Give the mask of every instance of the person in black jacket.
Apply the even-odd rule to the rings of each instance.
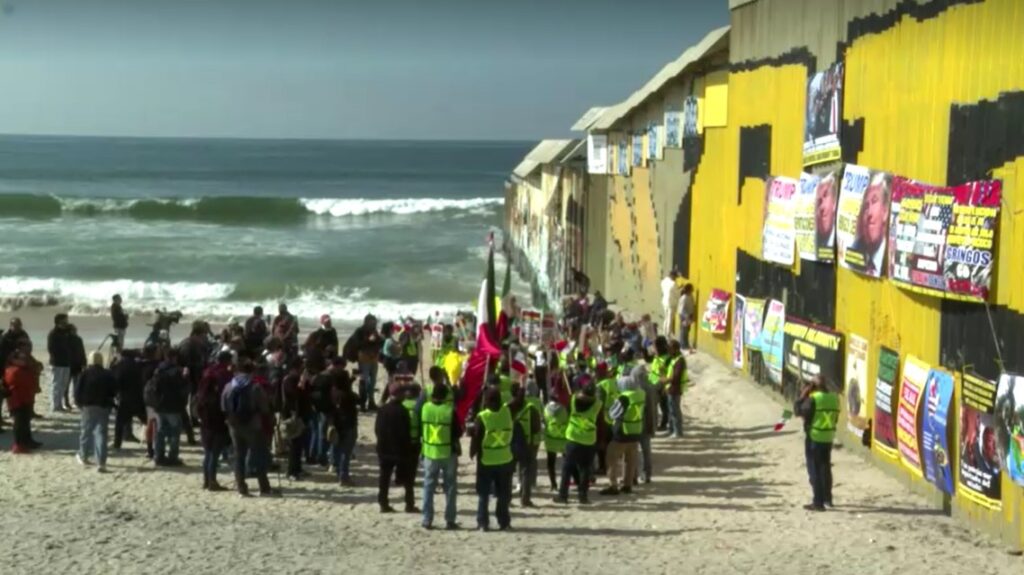
[[[393,383],[389,395],[389,401],[379,409],[375,424],[375,431],[377,442],[376,449],[379,461],[378,498],[381,513],[391,513],[395,511],[389,504],[389,493],[390,479],[397,469],[398,478],[405,490],[405,512],[410,513],[420,513],[415,506],[414,491],[414,478],[415,468],[409,469],[411,445],[409,440],[411,420],[409,412],[402,404],[402,393],[399,385]]]
[[[112,304],[110,308],[111,319],[115,337],[111,347],[119,352],[124,349],[126,332],[129,324],[129,319],[122,306],[122,299],[120,295],[116,294],[112,297]]]
[[[76,325],[70,324],[69,329],[71,333],[70,337],[72,354],[70,363],[71,377],[71,384],[69,388],[77,389],[78,381],[82,373],[86,368],[88,361],[83,340],[78,334]],[[72,408],[69,396],[69,389],[65,388],[63,400],[63,405],[65,410],[71,410]]]
[[[341,486],[349,487],[353,485],[350,474],[350,465],[358,434],[359,399],[353,388],[353,382],[347,371],[343,367],[335,381],[335,385],[331,394],[331,400],[334,408],[332,418],[335,431],[333,439],[334,465],[337,472],[337,478]]]
[[[51,411],[55,413],[66,411],[62,405],[66,390],[70,386],[72,358],[74,351],[70,327],[67,314],[62,313],[56,315],[54,319],[54,327],[48,335],[47,344],[47,350],[49,354],[49,360],[52,370],[51,401]]]
[[[136,350],[123,350],[111,368],[117,385],[117,402],[113,446],[115,450],[120,449],[124,441],[135,443],[139,441],[132,432],[132,420],[137,418],[142,424],[146,425],[146,414],[143,396],[143,390],[145,383],[142,367],[142,359]]]
[[[179,458],[179,444],[182,427],[182,416],[187,404],[189,383],[180,364],[180,357],[175,349],[167,349],[164,362],[159,365],[146,385],[145,396],[147,406],[154,410],[156,418],[156,434],[154,460],[157,466],[179,466],[183,463]]]
[[[117,394],[117,383],[112,373],[103,366],[104,360],[101,353],[93,353],[90,366],[84,370],[75,387],[75,402],[81,410],[81,423],[79,447],[76,458],[81,465],[88,465],[90,452],[95,452],[99,472],[106,472],[108,430],[110,412],[114,405],[114,400]]]

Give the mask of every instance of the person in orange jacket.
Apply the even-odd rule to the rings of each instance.
[[[31,422],[36,395],[40,393],[39,378],[43,367],[26,348],[21,347],[9,357],[4,373],[3,382],[7,393],[8,407],[13,419],[14,441],[11,452],[18,454],[28,453],[42,446],[40,442],[34,441],[31,431]]]

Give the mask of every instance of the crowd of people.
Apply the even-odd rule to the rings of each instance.
[[[58,314],[47,340],[51,376],[52,414],[72,409],[66,391],[80,412],[79,464],[107,471],[108,443],[116,453],[127,442],[145,443],[147,456],[156,467],[182,467],[180,440],[202,445],[202,489],[225,491],[217,475],[220,465],[231,461],[235,492],[249,496],[248,480],[255,478],[260,496],[280,496],[267,477],[272,468],[283,468],[289,480],[299,481],[326,468],[342,488],[353,487],[352,464],[358,436],[370,434],[360,429],[360,413],[375,413],[373,435],[377,461],[378,502],[381,513],[393,512],[388,492],[394,483],[402,488],[405,512],[422,514],[422,527],[434,528],[434,492],[443,484],[445,528],[456,529],[458,466],[463,437],[468,437],[468,456],[476,463],[477,528],[489,530],[492,498],[499,530],[511,527],[510,505],[515,494],[524,508],[534,506],[540,454],[545,453],[547,477],[556,502],[568,503],[572,485],[581,504],[588,504],[596,475],[608,475],[608,485],[599,492],[608,496],[627,494],[653,479],[651,440],[659,429],[676,438],[683,434],[681,399],[689,381],[679,342],[654,335],[616,315],[603,324],[574,328],[566,322],[566,338],[529,344],[512,328],[480,387],[472,391],[461,379],[462,367],[472,347],[463,316],[458,325],[445,325],[424,359],[424,325],[410,321],[381,323],[370,314],[342,345],[328,315],[300,342],[299,323],[283,303],[271,322],[258,307],[245,322],[232,322],[216,337],[207,322],[193,321],[188,337],[171,346],[166,324],[138,350],[124,344],[128,320],[117,297],[110,308],[116,334],[108,367],[99,351],[87,359],[82,342],[65,314]],[[32,437],[32,420],[41,417],[34,405],[44,367],[33,356],[32,340],[16,318],[0,339],[7,407],[14,421],[14,453],[30,453],[43,446]],[[423,480],[422,509],[418,508],[413,485],[421,468]],[[133,433],[136,421],[145,432],[141,438]],[[460,412],[462,402],[468,403],[468,415]]]

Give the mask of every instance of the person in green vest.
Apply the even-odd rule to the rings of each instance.
[[[433,364],[438,367],[443,367],[444,359],[447,354],[458,350],[458,342],[454,334],[454,327],[450,324],[444,324],[442,327],[441,347],[433,352]]]
[[[462,431],[453,404],[450,400],[452,394],[450,388],[443,383],[432,386],[429,401],[423,404],[420,414],[424,471],[422,518],[422,527],[432,530],[434,514],[434,495],[440,475],[442,479],[446,498],[445,515],[446,530],[455,530],[459,528],[456,518],[458,456],[460,449],[459,441]]]
[[[559,503],[568,503],[569,479],[575,470],[578,475],[577,485],[580,504],[589,504],[589,489],[593,463],[596,448],[598,419],[601,415],[601,403],[596,397],[594,386],[586,386],[571,397],[569,418],[566,434],[567,443],[558,494],[555,501]]]
[[[532,378],[528,380],[522,400],[522,406],[516,414],[516,422],[522,432],[523,440],[523,445],[516,457],[519,484],[517,489],[520,496],[520,502],[523,507],[534,507],[532,500],[532,493],[537,481],[537,457],[543,435],[541,422],[543,408],[538,387]]]
[[[447,374],[443,368],[436,366],[432,366],[428,371],[428,375],[429,381],[423,389],[421,396],[421,405],[429,401],[433,394],[433,389],[438,386],[448,387],[448,392],[445,396],[445,402],[449,404],[454,404],[458,399],[458,388],[453,388],[448,381]]]
[[[804,419],[806,463],[812,487],[813,497],[812,503],[803,507],[810,511],[825,511],[826,506],[833,507],[832,490],[833,482],[831,464],[832,447],[839,415],[840,397],[817,375],[802,391],[794,406],[794,411]]]
[[[685,390],[688,381],[687,366],[686,360],[682,353],[681,344],[676,340],[672,340],[669,344],[669,361],[666,392],[668,400],[670,438],[681,438],[683,434],[683,420],[681,398]]]
[[[421,386],[414,382],[404,386],[402,404],[409,414],[410,422],[410,442],[411,444],[408,456],[410,460],[407,464],[409,469],[415,470],[418,466],[419,459],[421,454],[421,436],[420,411],[418,408],[419,398],[421,394]]]
[[[480,410],[476,416],[470,447],[470,458],[478,460],[477,479],[478,506],[477,511],[477,528],[482,531],[490,531],[489,510],[490,497],[493,493],[496,498],[496,508],[495,513],[500,530],[508,530],[511,526],[510,506],[511,498],[511,482],[513,469],[512,439],[515,425],[509,407],[502,403],[500,391],[490,386],[486,391]]]
[[[500,390],[502,404],[507,404],[512,398],[512,386],[514,382],[510,372],[510,368],[507,353],[503,353],[498,363],[497,372],[497,379]]]
[[[668,397],[666,392],[669,376],[669,364],[671,360],[668,339],[663,336],[658,336],[654,342],[655,356],[650,363],[648,373],[650,380],[662,390],[658,397],[659,407],[661,415],[657,431],[666,431],[668,428],[670,415]]]
[[[610,486],[600,491],[602,495],[632,494],[632,484],[637,472],[638,456],[638,444],[643,432],[646,407],[646,395],[644,390],[631,375],[618,379],[617,385],[620,392],[615,401],[607,410],[613,421],[612,430],[612,439],[608,448],[608,475]],[[621,476],[623,480],[621,488],[619,481]],[[625,461],[624,475],[622,465]]]
[[[615,376],[619,377],[628,376],[636,365],[635,352],[633,348],[629,346],[625,346],[620,353]]]
[[[597,365],[595,377],[597,381],[596,394],[603,407],[601,416],[598,423],[598,436],[597,451],[598,467],[597,471],[598,475],[603,475],[606,471],[606,451],[610,438],[610,429],[612,422],[606,411],[608,406],[613,404],[619,393],[617,388],[615,376],[609,372],[607,364],[602,362]]]
[[[556,463],[558,454],[564,454],[566,445],[565,433],[568,426],[569,414],[565,407],[556,401],[550,401],[544,408],[544,431],[543,438],[545,450],[547,454],[547,468],[551,491],[556,491],[558,487],[556,479]]]

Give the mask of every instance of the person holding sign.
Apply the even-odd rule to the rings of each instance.
[[[795,403],[794,412],[800,415],[804,420],[806,462],[813,494],[813,502],[803,507],[810,511],[825,511],[826,506],[832,507],[832,475],[831,464],[832,444],[837,426],[839,411],[839,397],[825,383],[823,378],[816,376],[802,391],[800,397]]]

